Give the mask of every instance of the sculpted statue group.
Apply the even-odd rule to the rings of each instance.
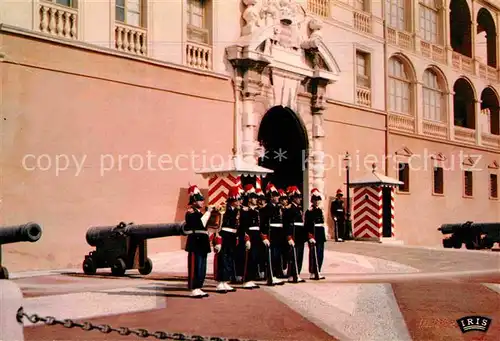
[[[258,186],[246,185],[244,190],[240,187],[233,187],[229,192],[219,229],[210,236],[207,226],[215,208],[210,207],[201,212],[205,205],[204,198],[197,186],[190,186],[189,191],[189,208],[186,214],[185,232],[188,236],[185,250],[188,252],[188,285],[194,297],[205,297],[209,295],[202,290],[207,272],[207,258],[209,253],[214,252],[214,277],[217,282],[216,293],[224,293],[236,291],[231,285],[241,284],[243,289],[254,289],[259,287],[255,282],[264,281],[268,286],[283,285],[287,281],[291,283],[306,282],[300,276],[302,268],[305,245],[309,246],[309,271],[311,280],[320,280],[325,278],[320,274],[323,261],[326,238],[326,228],[324,214],[321,207],[322,195],[316,188],[311,191],[311,207],[304,213],[301,204],[301,194],[297,187],[293,186],[288,187],[287,192],[278,189],[270,182],[266,187],[266,195]]]

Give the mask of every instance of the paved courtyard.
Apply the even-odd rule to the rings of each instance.
[[[210,297],[202,299],[190,298],[186,286],[186,252],[180,251],[152,255],[154,267],[152,275],[142,276],[131,270],[122,278],[113,277],[104,270],[94,276],[84,276],[79,269],[13,274],[12,280],[20,286],[24,296],[24,308],[26,312],[87,321],[119,327],[144,328],[152,332],[159,330],[191,334],[260,340],[448,340],[498,340],[500,336],[500,252],[421,248],[358,242],[335,243],[328,242],[323,272],[327,280],[256,289],[249,291],[242,289],[224,295],[215,293],[215,283],[209,276],[206,287]],[[25,323],[25,340],[135,340],[137,336],[121,336],[116,333],[104,334],[97,331],[85,331],[57,326],[32,325]],[[467,315],[484,315],[493,319],[488,334],[476,332],[462,334],[455,320]],[[210,261],[209,274],[213,267]]]

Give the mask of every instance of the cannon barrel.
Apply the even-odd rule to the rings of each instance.
[[[41,237],[42,233],[42,228],[36,223],[32,222],[28,222],[28,223],[20,225],[0,227],[0,245],[4,244],[22,242],[34,242],[38,241]]]
[[[444,224],[437,229],[443,233],[441,234],[449,234],[468,229],[473,230],[477,230],[483,233],[490,233],[500,229],[500,223],[481,223],[465,222],[467,223]]]
[[[148,224],[132,224],[126,225],[122,222],[117,226],[106,226],[92,227],[87,231],[86,236],[87,243],[91,246],[95,246],[105,239],[112,238],[116,235],[122,235],[132,237],[138,239],[148,239],[183,235],[184,222],[179,223]]]

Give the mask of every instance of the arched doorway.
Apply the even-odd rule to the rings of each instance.
[[[490,123],[489,132],[494,135],[500,135],[499,112],[499,100],[494,90],[489,87],[483,90],[481,94],[481,110],[487,109],[491,112],[489,114],[490,116]]]
[[[308,142],[307,133],[303,124],[295,112],[286,107],[281,106],[277,106],[270,109],[263,117],[259,129],[258,136],[258,140],[264,148],[266,152],[264,157],[259,158],[259,165],[273,170],[275,172],[263,178],[263,190],[270,180],[278,189],[286,190],[288,186],[297,186],[302,192],[308,187],[304,185],[307,175]]]

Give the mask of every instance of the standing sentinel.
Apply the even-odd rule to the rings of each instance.
[[[186,224],[184,229],[184,233],[188,235],[185,249],[188,253],[188,287],[192,291],[191,296],[201,298],[209,295],[201,290],[205,281],[207,266],[207,255],[211,252],[208,232],[206,226],[211,214],[209,209],[204,213],[201,212],[201,208],[204,207],[204,198],[197,186],[195,185],[189,187],[188,191],[190,208],[186,211],[185,220]]]
[[[306,211],[304,220],[305,226],[308,231],[310,253],[309,251],[309,265],[310,279],[317,280],[326,278],[320,274],[324,257],[324,245],[326,241],[326,235],[325,222],[323,210],[320,206],[322,201],[322,196],[318,189],[314,188],[311,192],[311,200],[312,206]]]
[[[348,239],[345,223],[345,213],[344,201],[342,200],[343,196],[342,190],[338,189],[336,193],[336,198],[331,204],[330,213],[335,223],[336,227],[336,236],[337,241],[342,242],[346,239]]]

